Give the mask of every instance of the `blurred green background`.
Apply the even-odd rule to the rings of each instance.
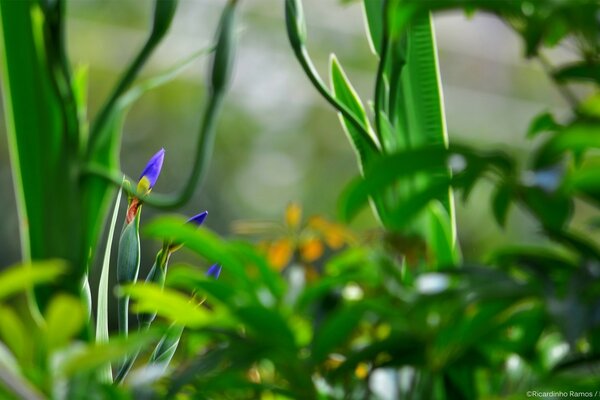
[[[181,213],[191,215],[206,209],[211,213],[206,225],[222,234],[231,234],[231,223],[240,219],[280,219],[286,205],[291,201],[301,202],[307,214],[317,213],[334,218],[339,192],[358,171],[352,151],[333,111],[308,83],[288,44],[284,29],[282,2],[271,0],[242,0],[240,38],[234,80],[220,120],[215,150],[207,179]],[[436,15],[435,23],[450,140],[466,142],[480,148],[500,148],[515,154],[526,154],[533,144],[524,138],[528,123],[535,114],[548,110],[566,117],[566,105],[537,63],[523,61],[521,41],[502,22],[481,13],[468,18],[461,13]],[[168,192],[179,188],[188,174],[203,104],[206,59],[200,59],[175,81],[146,95],[131,109],[125,125],[121,161],[123,171],[136,179],[149,157],[162,146],[166,149],[165,165],[155,191]],[[68,4],[68,43],[72,64],[89,66],[89,114],[94,115],[120,73],[144,40],[152,7],[150,0],[70,0]],[[364,100],[371,98],[375,63],[364,34],[360,2],[342,6],[338,0],[304,0],[309,30],[308,46],[321,73],[326,76],[329,53],[335,52]],[[479,185],[467,205],[458,202],[458,229],[461,246],[467,261],[483,254],[494,244],[501,242],[530,242],[538,240],[535,226],[526,214],[512,210],[506,231],[500,231],[494,224],[488,204],[489,188]],[[169,35],[144,71],[143,76],[151,76],[209,44],[224,0],[182,0]],[[7,148],[4,116],[0,116],[0,268],[19,260],[18,225]],[[354,223],[357,230],[376,227],[368,212]],[[549,53],[551,61],[569,59],[569,50],[562,48]],[[153,257],[156,246],[144,246],[142,265],[148,264]],[[148,207],[143,218],[148,221],[156,212]]]

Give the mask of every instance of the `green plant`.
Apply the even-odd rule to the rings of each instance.
[[[368,37],[378,62],[372,108],[364,107],[335,56],[331,58],[329,88],[317,74],[307,51],[307,32],[300,0],[285,1],[285,17],[292,50],[313,86],[335,109],[358,157],[360,173],[340,195],[339,214],[345,224],[370,203],[382,227],[375,233],[352,232],[348,226],[317,217],[303,223],[299,205],[289,206],[283,224],[261,224],[274,229],[253,231],[260,243],[234,238],[224,239],[200,225],[207,214],[193,216],[191,225],[180,218],[160,218],[140,227],[141,204],[175,206],[189,198],[208,161],[214,137],[214,124],[231,69],[235,1],[227,2],[215,43],[207,104],[192,173],[182,192],[174,196],[149,194],[161,169],[162,151],[152,158],[135,187],[116,170],[119,130],[128,106],[145,91],[165,82],[188,63],[187,59],[157,78],[131,86],[138,72],[169,27],[176,1],[157,0],[150,36],[93,124],[88,140],[82,119],[85,79],[79,72],[71,77],[64,49],[64,2],[0,1],[4,50],[4,84],[12,155],[22,216],[25,263],[0,274],[0,396],[4,398],[152,398],[329,399],[382,398],[436,399],[523,398],[527,393],[576,392],[588,396],[597,390],[600,343],[600,251],[595,240],[600,196],[597,147],[600,122],[599,67],[600,5],[593,1],[363,0]],[[525,134],[537,142],[525,161],[498,149],[479,149],[447,139],[431,15],[448,10],[491,13],[511,27],[524,43],[524,57],[539,60],[572,111],[563,121],[545,111],[533,120]],[[452,198],[468,199],[474,187],[485,181],[494,186],[489,205],[498,226],[502,228],[512,207],[518,206],[533,216],[545,243],[497,247],[483,259],[462,261]],[[80,282],[85,279],[113,186],[119,188],[105,252],[96,317],[96,340],[91,340],[91,319],[80,299]],[[119,243],[120,336],[109,335],[107,310],[109,258],[122,190],[128,194],[128,207]],[[162,243],[146,281],[138,284],[140,233]],[[181,262],[166,269],[170,254],[183,246],[209,264],[207,274]],[[566,41],[571,44],[576,60],[564,65],[551,66],[543,52]],[[583,230],[573,219],[584,202],[590,211]],[[572,82],[586,83],[592,94],[572,90]],[[36,288],[38,308],[22,296]],[[139,329],[129,328],[129,312],[137,313]],[[41,166],[49,174],[35,174]]]

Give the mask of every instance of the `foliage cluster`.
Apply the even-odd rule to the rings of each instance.
[[[24,264],[0,274],[0,395],[9,398],[275,398],[322,399],[394,398],[431,399],[522,398],[527,391],[597,391],[600,348],[600,248],[591,233],[598,229],[600,120],[600,27],[597,1],[367,0],[363,2],[367,32],[377,61],[372,104],[361,101],[337,58],[331,57],[329,86],[322,80],[309,57],[307,27],[300,0],[285,0],[285,20],[292,49],[312,85],[339,114],[341,124],[356,152],[361,175],[347,185],[339,200],[339,217],[345,224],[369,204],[383,227],[375,234],[354,234],[348,227],[317,217],[303,222],[299,206],[290,206],[281,225],[240,226],[262,239],[258,245],[247,239],[227,239],[173,217],[157,219],[142,227],[142,234],[165,243],[156,261],[166,273],[136,284],[139,265],[138,204],[173,207],[188,199],[209,160],[215,120],[229,78],[233,53],[233,14],[237,1],[227,2],[213,48],[208,97],[189,183],[175,198],[148,193],[155,181],[144,183],[145,171],[136,190],[124,184],[129,200],[127,221],[121,236],[119,265],[134,266],[117,290],[126,327],[129,299],[139,319],[159,317],[150,328],[108,336],[105,314],[91,318],[81,300],[80,282],[86,280],[112,191],[112,185],[121,186],[124,178],[117,170],[119,131],[128,105],[145,91],[169,80],[187,61],[155,79],[133,85],[140,68],[168,30],[177,1],[157,0],[149,37],[86,135],[84,73],[71,74],[64,48],[64,1],[0,1],[4,54],[4,87],[14,167],[23,222]],[[492,13],[522,37],[525,57],[539,60],[573,112],[565,121],[543,111],[523,134],[535,141],[535,148],[524,164],[505,152],[455,143],[446,133],[432,14],[445,11]],[[503,226],[512,207],[520,207],[532,215],[547,240],[546,245],[497,248],[485,260],[462,262],[454,218],[454,196],[463,201],[484,179],[495,187],[489,202],[497,225]],[[189,265],[174,265],[167,274],[162,254],[183,245],[204,260],[222,265],[223,272],[218,281]],[[552,66],[543,54],[548,48],[567,45],[574,50],[574,61]],[[575,228],[572,217],[584,203],[593,210],[586,231]],[[148,351],[172,343],[166,362],[158,365]],[[119,366],[131,362],[112,384],[109,365]],[[93,340],[91,333],[94,324],[107,330]],[[16,294],[29,293],[27,304]]]

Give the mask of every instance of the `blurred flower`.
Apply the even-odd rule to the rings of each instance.
[[[217,264],[215,264],[211,266],[206,273],[206,276],[212,277],[216,279],[218,279],[220,275],[222,269],[221,265]]]
[[[339,250],[345,245],[356,242],[350,231],[342,225],[331,222],[320,216],[311,216],[305,224],[302,219],[302,207],[296,203],[290,203],[285,210],[283,223],[245,221],[237,222],[233,228],[236,233],[241,234],[262,236],[259,246],[264,251],[271,266],[280,271],[296,261],[304,266],[307,279],[312,280],[317,278],[319,274],[318,269],[312,264],[321,260],[327,249],[334,250]]]
[[[206,218],[208,214],[208,211],[204,211],[188,219],[186,223],[188,224],[192,224],[198,226],[202,225]],[[168,250],[169,254],[171,254],[176,251],[180,249],[183,245],[183,243],[171,243],[169,244],[168,245]]]

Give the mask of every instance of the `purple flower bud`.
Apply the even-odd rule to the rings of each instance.
[[[147,181],[148,189],[152,189],[156,182],[160,174],[164,158],[165,151],[162,147],[157,153],[153,155],[146,165],[140,176],[139,180],[141,181],[145,178]]]
[[[222,267],[218,264],[215,264],[211,266],[206,273],[206,276],[212,277],[217,280],[221,272]]]
[[[198,214],[188,219],[187,223],[192,223],[198,226],[202,225],[208,214],[207,210],[203,212]]]

